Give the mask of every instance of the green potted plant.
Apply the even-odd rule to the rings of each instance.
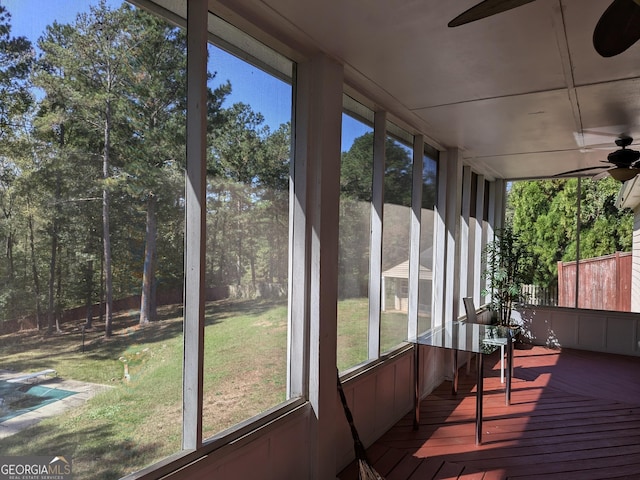
[[[490,308],[496,314],[498,326],[511,326],[511,314],[514,304],[520,300],[522,284],[526,283],[531,265],[530,258],[527,250],[522,243],[518,234],[514,232],[512,225],[507,223],[504,227],[495,231],[494,240],[486,245],[483,254],[485,265],[486,288],[481,293],[490,296]]]

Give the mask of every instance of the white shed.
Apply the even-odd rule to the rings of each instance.
[[[404,312],[408,312],[408,290],[409,268],[409,259],[396,265],[382,272],[382,282],[381,289],[383,293],[382,298],[382,311],[387,311],[386,298],[386,288],[390,287],[394,288],[394,310]],[[420,291],[428,292],[429,302],[431,298],[433,251],[431,247],[422,252],[420,256],[419,287]],[[393,287],[387,283],[391,279],[394,283]],[[424,304],[426,309],[429,303]]]

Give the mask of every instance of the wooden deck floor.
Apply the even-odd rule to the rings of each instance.
[[[368,454],[376,470],[388,480],[470,479],[551,480],[640,479],[640,358],[571,350],[551,350],[540,347],[515,351],[515,365],[511,406],[505,406],[503,386],[500,382],[499,357],[495,354],[485,360],[483,445],[475,446],[475,372],[466,375],[466,367],[461,368],[458,396],[451,395],[449,382],[445,382],[421,403],[420,427],[416,432],[412,427],[412,415],[408,415],[368,449]],[[357,480],[355,462],[338,475],[341,480]]]

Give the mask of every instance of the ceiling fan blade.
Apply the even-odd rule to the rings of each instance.
[[[555,175],[552,177],[560,177],[565,176],[576,173],[589,171],[592,170],[604,169],[608,169],[612,166],[611,165],[607,166],[595,166],[582,168],[564,172]]]
[[[452,20],[448,24],[449,27],[455,27],[497,14],[520,6],[531,2],[535,0],[485,0],[464,12]]]
[[[597,52],[604,57],[611,57],[619,54],[625,51],[640,39],[640,2],[637,0],[614,0],[604,13],[596,25],[593,36],[593,44]]]
[[[618,181],[623,182],[630,180],[640,173],[640,169],[634,168],[621,167],[617,167],[603,172],[609,175],[613,178]],[[591,179],[595,180],[599,180],[601,178],[595,178],[602,174],[598,174]]]

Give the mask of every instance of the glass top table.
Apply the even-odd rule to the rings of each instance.
[[[407,340],[416,344],[415,353],[415,371],[414,428],[418,427],[419,421],[420,385],[419,350],[417,346],[422,345],[447,349],[453,351],[453,374],[452,393],[457,394],[458,376],[458,352],[468,352],[478,354],[476,409],[476,444],[481,444],[482,438],[482,419],[483,385],[484,376],[483,369],[483,356],[493,353],[500,348],[504,359],[504,348],[507,347],[507,364],[505,396],[505,404],[510,405],[512,367],[513,361],[513,330],[509,327],[473,323],[462,321],[455,321],[432,329],[416,337]]]
[[[456,321],[444,326],[437,327],[422,334],[416,338],[409,339],[409,342],[425,345],[462,351],[475,353],[490,354],[497,350],[500,346],[504,346],[508,344],[508,337],[511,333],[511,329],[508,327]]]

